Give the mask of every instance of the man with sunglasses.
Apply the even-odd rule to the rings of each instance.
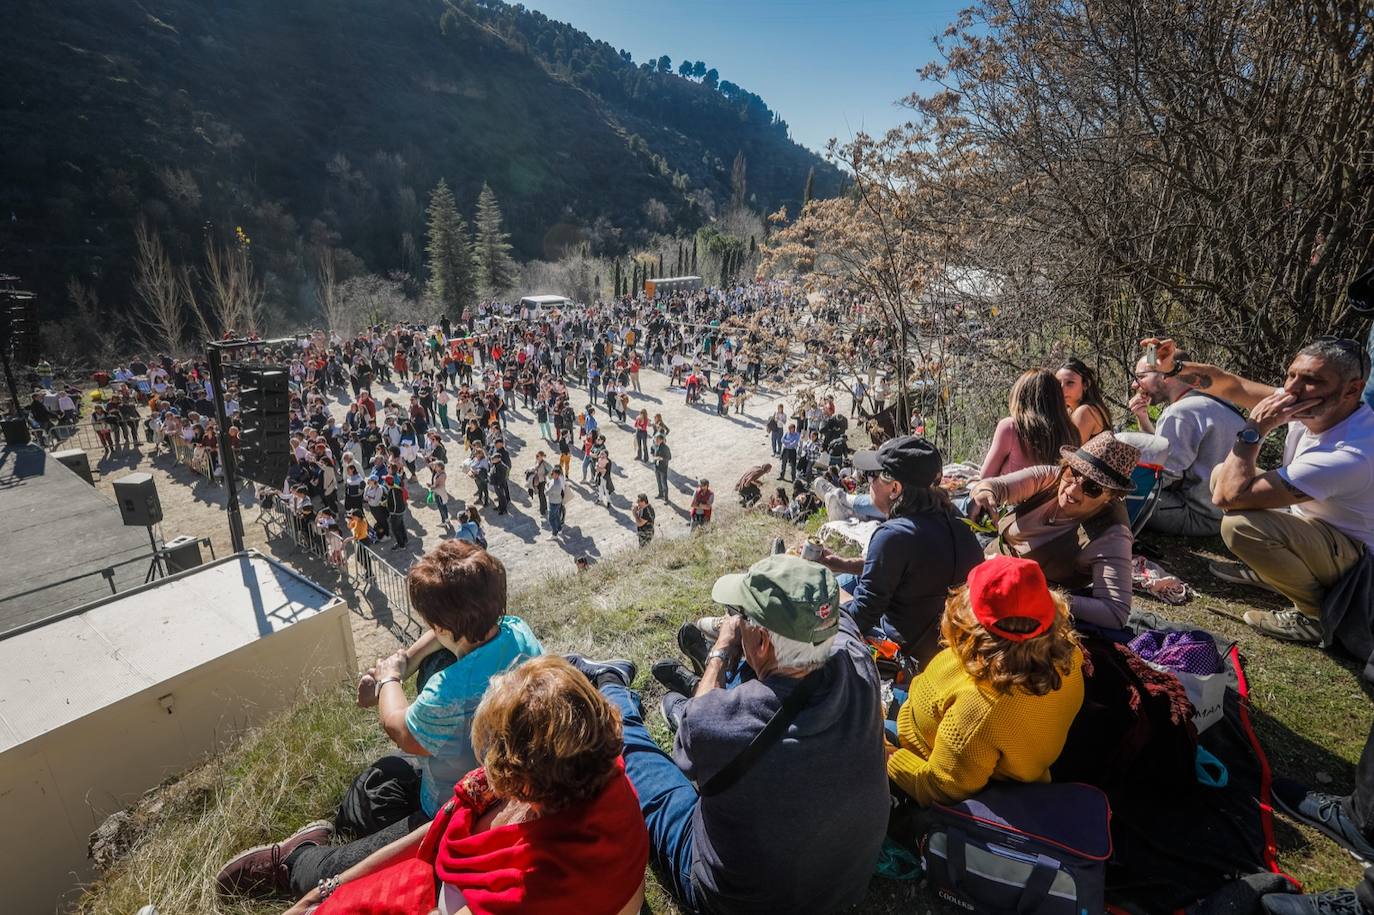
[[[1374,412],[1361,400],[1370,371],[1369,353],[1353,340],[1321,336],[1298,351],[1280,388],[1244,379],[1214,366],[1176,359],[1173,341],[1145,340],[1156,347],[1157,370],[1250,411],[1225,460],[1210,479],[1213,502],[1224,512],[1220,532],[1228,547],[1244,564],[1236,567],[1213,564],[1212,572],[1224,580],[1274,590],[1293,602],[1293,608],[1274,612],[1251,609],[1244,617],[1248,625],[1275,638],[1315,644],[1322,640],[1322,605],[1328,593],[1374,544]],[[1262,441],[1284,424],[1288,426],[1282,468],[1266,471],[1256,466]]]
[[[1211,500],[1210,481],[1214,469],[1225,460],[1246,420],[1239,408],[1176,377],[1167,377],[1143,356],[1136,365],[1132,387],[1136,392],[1129,405],[1142,431],[1159,435],[1170,443],[1163,470],[1163,482],[1156,508],[1145,527],[1152,532],[1184,537],[1217,536],[1220,532],[1222,513]],[[1164,406],[1156,422],[1149,415],[1150,405]],[[1189,358],[1185,353],[1175,352],[1175,364]]]

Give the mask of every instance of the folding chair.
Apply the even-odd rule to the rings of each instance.
[[[1125,500],[1132,534],[1138,537],[1156,510],[1159,496],[1163,486],[1163,468],[1170,448],[1167,439],[1154,434],[1139,432],[1121,432],[1115,437],[1139,449],[1140,458],[1132,474],[1134,490]]]

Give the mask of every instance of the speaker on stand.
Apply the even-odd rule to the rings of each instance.
[[[152,550],[152,558],[144,583],[151,582],[154,578],[166,574],[162,563],[161,552],[153,527],[162,521],[163,515],[154,479],[147,473],[131,473],[111,481],[124,525],[146,527]]]

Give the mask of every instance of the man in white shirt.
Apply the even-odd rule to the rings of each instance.
[[[1237,435],[1231,452],[1212,474],[1212,501],[1225,512],[1220,531],[1227,546],[1245,565],[1229,568],[1213,565],[1213,572],[1226,581],[1268,588],[1292,600],[1294,609],[1272,612],[1251,609],[1243,617],[1250,626],[1276,638],[1317,644],[1322,638],[1320,611],[1326,594],[1374,543],[1374,413],[1361,399],[1370,366],[1367,351],[1354,341],[1324,336],[1302,348],[1290,364],[1281,388],[1242,379],[1214,366],[1175,360],[1172,341],[1157,342],[1157,370],[1248,409],[1250,418]],[[1263,472],[1256,464],[1262,440],[1285,423],[1289,427],[1282,468]]]

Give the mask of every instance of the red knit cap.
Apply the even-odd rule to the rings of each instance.
[[[1038,563],[1024,558],[1008,556],[996,556],[974,567],[968,576],[969,599],[975,618],[986,628],[999,637],[1018,642],[1038,637],[1050,629],[1055,619],[1056,608],[1042,570]],[[1012,618],[1030,619],[1037,623],[1035,628],[1027,632],[1012,631],[1002,626],[1000,622]]]

